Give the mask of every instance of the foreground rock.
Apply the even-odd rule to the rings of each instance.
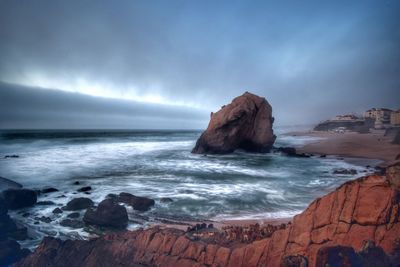
[[[21,249],[19,243],[13,240],[0,240],[0,266],[8,266],[15,262],[19,261],[22,258],[27,256],[30,252],[28,249]]]
[[[81,198],[76,198],[69,201],[65,207],[63,207],[64,210],[71,211],[86,209],[93,206],[94,204],[92,200],[88,198],[80,197]]]
[[[3,190],[2,195],[3,196],[6,206],[7,204],[8,209],[14,210],[32,206],[37,202],[37,195],[35,191],[28,189],[8,189],[4,191]]]
[[[88,209],[84,215],[83,220],[85,223],[100,226],[118,228],[126,228],[128,221],[128,217],[127,213],[126,208],[120,205],[113,199],[106,199],[99,203],[97,209]]]
[[[273,122],[272,109],[266,99],[247,92],[240,96],[234,99],[231,104],[222,107],[222,109],[215,113],[211,113],[211,119],[205,132],[201,135],[191,153],[207,154],[231,153],[237,149],[242,149],[251,152],[267,152],[271,149],[276,137],[273,133],[272,126]]]
[[[25,249],[21,249],[20,244],[15,240],[23,240],[27,238],[27,228],[18,228],[16,224],[10,217],[8,214],[8,209],[4,199],[0,198],[0,266],[7,266],[19,260],[31,252]]]
[[[333,192],[315,200],[305,211],[294,217],[292,223],[285,228],[276,230],[268,237],[248,243],[237,243],[233,245],[221,243],[210,237],[206,239],[175,229],[160,229],[156,227],[145,230],[131,231],[107,235],[90,241],[63,241],[53,238],[45,238],[35,252],[16,265],[19,266],[170,266],[312,266],[364,266],[367,262],[371,266],[396,266],[400,261],[400,224],[399,220],[400,192],[385,176],[371,175],[345,183]]]

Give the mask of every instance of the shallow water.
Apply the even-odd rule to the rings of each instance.
[[[303,210],[312,200],[332,190],[345,181],[355,177],[350,175],[332,175],[334,168],[353,168],[363,172],[364,168],[333,158],[294,158],[276,154],[253,154],[238,152],[228,155],[195,155],[190,152],[201,132],[197,131],[12,131],[2,131],[0,142],[0,176],[8,178],[20,183],[29,188],[56,187],[61,191],[40,197],[39,200],[50,200],[61,206],[74,197],[81,196],[89,197],[96,202],[100,202],[109,193],[129,192],[136,195],[154,198],[157,202],[156,206],[144,215],[151,217],[207,219],[239,219],[280,218],[292,216]],[[73,234],[77,231],[57,225],[64,215],[55,215],[51,213],[55,206],[35,207],[13,214],[35,231],[39,239],[40,233],[58,236]],[[311,137],[295,137],[282,135],[282,130],[278,129],[276,146],[297,146],[317,140]],[[34,225],[33,217],[42,215],[51,217],[55,220],[49,224]],[[94,187],[91,194],[76,193],[77,188],[87,185]],[[161,204],[158,200],[163,197],[168,197],[174,200],[171,204]],[[137,227],[134,213],[130,210],[131,228]],[[18,154],[19,158],[3,158],[10,154]],[[34,216],[21,217],[27,211]],[[76,181],[80,181],[81,186],[71,185]],[[88,236],[84,231],[78,231],[80,235]],[[64,194],[65,198],[56,198]]]

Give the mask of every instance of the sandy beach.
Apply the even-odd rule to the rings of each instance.
[[[323,139],[307,144],[297,149],[301,153],[321,154],[328,155],[335,155],[344,157],[348,157],[372,159],[377,159],[383,161],[383,164],[395,160],[400,153],[400,145],[394,144],[392,142],[392,138],[384,136],[383,133],[373,133],[363,134],[352,132],[341,133],[323,132],[317,132],[311,131],[309,132],[294,132],[289,134],[293,136],[309,136],[323,138]]]

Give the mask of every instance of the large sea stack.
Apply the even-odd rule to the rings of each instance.
[[[272,116],[272,108],[265,98],[247,92],[242,95],[234,99],[231,104],[224,106],[217,113],[211,113],[211,118],[208,127],[205,132],[201,135],[191,153],[206,154],[220,154],[231,153],[237,149],[241,149],[250,152],[269,152],[276,138],[273,132],[272,126],[274,119]]]

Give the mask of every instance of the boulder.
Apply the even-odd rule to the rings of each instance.
[[[31,252],[27,249],[21,249],[19,243],[13,240],[0,240],[0,266],[9,266],[18,261],[29,254]]]
[[[91,186],[88,186],[80,188],[76,191],[81,192],[87,192],[92,190],[92,187]]]
[[[55,188],[51,187],[47,187],[49,188],[45,188],[41,190],[41,193],[44,194],[55,192],[58,192],[59,190]]]
[[[128,193],[123,192],[119,194],[115,200],[122,203],[126,204],[130,206],[134,209],[140,211],[146,211],[150,209],[151,207],[155,205],[155,201],[154,200],[149,198],[136,196],[129,193]]]
[[[276,138],[273,132],[272,127],[274,119],[272,116],[272,108],[265,98],[247,92],[242,95],[234,99],[231,104],[224,106],[217,113],[211,113],[211,118],[208,126],[205,132],[203,132],[192,151],[192,153],[205,154],[221,154],[234,152],[235,150],[240,149],[250,152],[269,152]]]
[[[287,156],[292,157],[298,157],[309,158],[311,155],[303,153],[297,153],[296,149],[293,147],[279,147],[275,150]]]
[[[332,246],[330,247],[323,247],[318,251],[316,261],[316,266],[363,266],[362,262],[362,258],[356,253],[352,247],[338,246]]]
[[[5,202],[8,208],[12,210],[19,209],[27,207],[32,206],[37,202],[37,195],[35,191],[28,189],[8,189],[2,192],[2,194]]]
[[[127,213],[126,208],[118,204],[115,200],[111,199],[106,199],[101,202],[96,209],[88,209],[84,215],[83,220],[86,224],[108,227],[119,228],[126,228],[128,221],[128,217]]]
[[[80,213],[78,212],[74,212],[67,215],[68,218],[72,218],[75,219],[80,217]]]
[[[54,214],[60,214],[64,212],[60,209],[60,208],[56,208],[51,212]]]
[[[92,200],[88,198],[80,197],[81,198],[77,198],[73,199],[67,203],[67,205],[62,209],[70,211],[86,209],[93,206],[94,204]]]
[[[78,220],[69,219],[65,219],[61,221],[60,224],[62,226],[68,227],[76,229],[77,228],[82,228],[84,227],[84,223],[82,221]]]
[[[333,171],[333,174],[348,175],[353,175],[357,174],[357,170],[353,169],[338,168]]]

